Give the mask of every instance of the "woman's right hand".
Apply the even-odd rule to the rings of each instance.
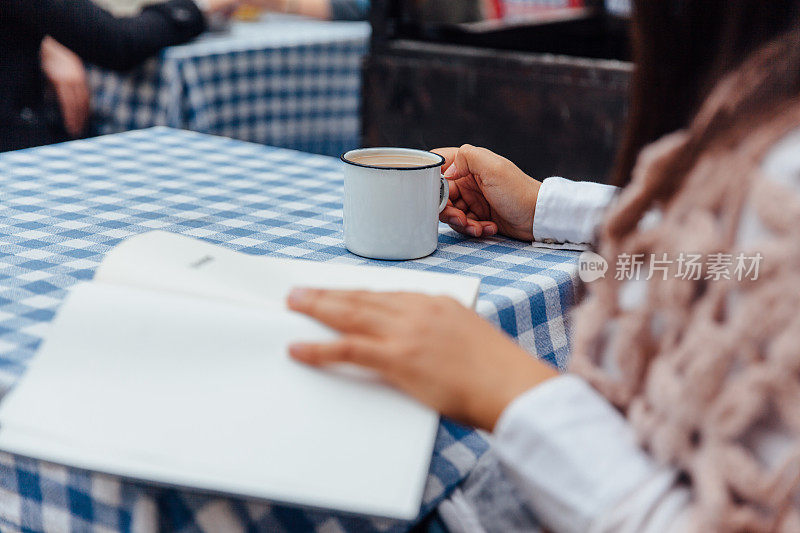
[[[460,148],[440,148],[432,151],[443,156],[446,161],[442,168],[445,176],[450,182],[450,201],[440,215],[440,220],[448,224],[458,232],[475,237],[489,236],[499,233],[515,239],[533,242],[533,219],[539,188],[541,183],[526,174],[509,160],[486,149],[463,144]]]

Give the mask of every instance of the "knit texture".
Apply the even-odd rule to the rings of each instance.
[[[782,136],[800,124],[800,105],[793,105],[735,142],[702,153],[673,192],[659,195],[653,191],[664,186],[663,173],[689,141],[688,132],[672,134],[643,151],[630,184],[608,216],[599,251],[613,267],[619,254],[666,254],[672,259],[682,252],[764,255],[757,280],[687,280],[678,276],[674,262],[665,282],[660,274],[649,281],[616,281],[613,274],[589,285],[590,297],[577,311],[575,347],[571,370],[587,379],[629,419],[645,449],[658,461],[679,468],[692,492],[692,521],[697,531],[800,531],[800,195],[759,174],[763,157]],[[769,237],[746,250],[735,243],[740,215],[744,205],[754,208]],[[791,451],[764,463],[757,458],[753,435],[769,432]],[[633,308],[621,297],[630,283],[644,284],[646,295],[642,304]],[[650,229],[639,223],[644,211],[654,208],[661,212],[661,223]],[[616,238],[608,228],[628,224],[640,224],[634,230]],[[724,87],[715,97],[726,97]]]

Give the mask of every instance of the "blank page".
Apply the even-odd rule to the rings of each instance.
[[[409,291],[451,296],[471,308],[477,297],[480,282],[479,278],[397,268],[339,264],[249,255],[189,237],[162,231],[153,231],[126,239],[107,254],[96,273],[95,279],[102,282],[191,294],[245,304],[259,304],[267,299],[282,305],[289,291],[295,287],[335,288],[340,289],[364,289],[380,291]]]
[[[300,365],[288,358],[286,345],[293,340],[331,339],[334,333],[307,319],[285,310],[238,306],[184,296],[96,283],[75,287],[56,318],[51,334],[18,385],[0,405],[0,449],[65,464],[150,481],[372,515],[409,519],[418,514],[438,423],[437,414],[366,374],[345,369],[322,371]]]

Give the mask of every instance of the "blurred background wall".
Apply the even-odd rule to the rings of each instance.
[[[597,3],[568,2],[554,6],[534,6],[525,14],[518,8],[512,18],[486,16],[486,4],[472,3],[470,9],[446,10],[446,0],[373,0],[371,50],[365,62],[363,114],[364,143],[369,146],[406,146],[422,148],[468,143],[487,147],[510,158],[535,177],[558,175],[603,182],[613,163],[615,148],[623,130],[630,70],[627,19]]]

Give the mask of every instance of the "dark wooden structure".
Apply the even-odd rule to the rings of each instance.
[[[371,51],[365,63],[363,111],[363,129],[365,146],[399,146],[427,148],[467,143],[484,146],[506,156],[536,178],[559,174],[575,179],[604,180],[610,168],[624,119],[631,66],[627,60],[627,33],[625,21],[609,18],[600,8],[554,13],[552,19],[534,24],[501,24],[496,22],[444,23],[416,19],[401,0],[373,0]]]

